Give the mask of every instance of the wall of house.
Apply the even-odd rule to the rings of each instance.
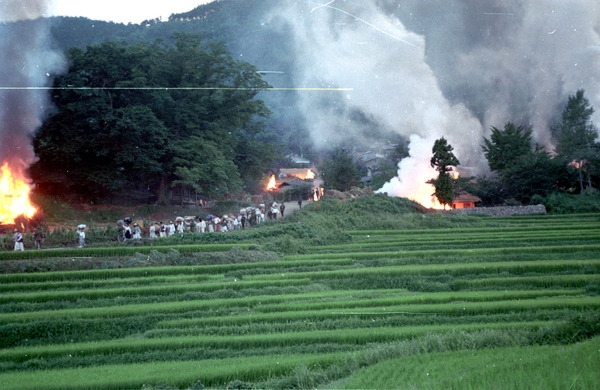
[[[455,209],[461,209],[470,208],[474,208],[475,206],[474,202],[454,202],[452,206],[454,210]]]

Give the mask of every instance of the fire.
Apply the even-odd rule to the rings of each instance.
[[[269,181],[267,185],[267,191],[271,191],[276,190],[276,182],[275,175],[272,175],[269,180]]]
[[[444,206],[438,201],[434,194],[435,188],[432,184],[423,183],[422,185],[415,189],[409,194],[406,197],[420,204],[425,207],[430,209],[434,209],[443,210]]]
[[[305,178],[304,179],[310,180],[315,179],[316,175],[315,174],[312,170],[309,169],[306,174]]]
[[[5,162],[0,169],[0,223],[10,224],[14,223],[16,217],[23,215],[31,219],[38,210],[31,203],[29,199],[30,187],[26,182],[24,177],[18,177],[17,173],[13,174],[7,162]]]

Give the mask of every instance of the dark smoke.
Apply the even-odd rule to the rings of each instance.
[[[35,159],[31,141],[36,130],[40,127],[43,116],[47,111],[49,102],[48,93],[44,88],[51,85],[50,75],[60,70],[64,64],[60,55],[50,49],[48,43],[49,27],[44,19],[38,19],[46,13],[49,1],[35,0],[20,1],[16,0],[3,0],[0,5],[0,76],[0,164],[7,161],[12,169],[18,169],[21,175]],[[23,20],[36,19],[27,23]]]
[[[313,93],[301,94],[300,103],[315,144],[324,146],[338,142],[352,134],[366,134],[363,127],[375,124],[410,138],[410,157],[401,162],[398,178],[383,189],[398,196],[408,192],[436,174],[427,170],[434,140],[444,135],[453,146],[464,173],[477,174],[488,170],[480,145],[492,126],[502,128],[507,121],[532,126],[535,140],[549,150],[553,148],[550,127],[561,111],[568,96],[583,88],[592,105],[600,112],[600,3],[595,0],[488,0],[377,0],[371,1],[347,0],[281,0],[268,23],[293,29],[298,71],[297,86],[352,87],[353,91],[317,95]],[[355,121],[356,111],[369,121]],[[372,139],[363,139],[364,144],[374,143]]]
[[[451,101],[464,103],[487,129],[491,126],[501,127],[508,120],[533,126],[536,141],[549,148],[553,145],[548,129],[559,115],[568,96],[583,88],[593,105],[600,106],[600,3],[592,0],[548,1],[498,0],[488,1],[466,0],[449,2],[441,0],[422,1],[408,0],[404,1],[383,1],[386,10],[397,17],[408,28],[425,36],[427,62],[432,69],[445,96]]]

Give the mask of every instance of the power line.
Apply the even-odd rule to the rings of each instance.
[[[107,90],[111,91],[128,90],[136,90],[140,91],[151,90],[181,90],[185,91],[204,90],[246,91],[353,91],[355,88],[347,87],[277,87],[261,88],[239,87],[39,87],[35,86],[23,87],[8,87],[0,87],[0,90],[40,90],[44,91],[55,90],[96,91],[102,91]]]

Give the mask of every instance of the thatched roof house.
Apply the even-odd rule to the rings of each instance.
[[[452,204],[452,208],[455,209],[474,208],[476,204],[482,200],[478,197],[465,191],[461,191],[455,198]]]

